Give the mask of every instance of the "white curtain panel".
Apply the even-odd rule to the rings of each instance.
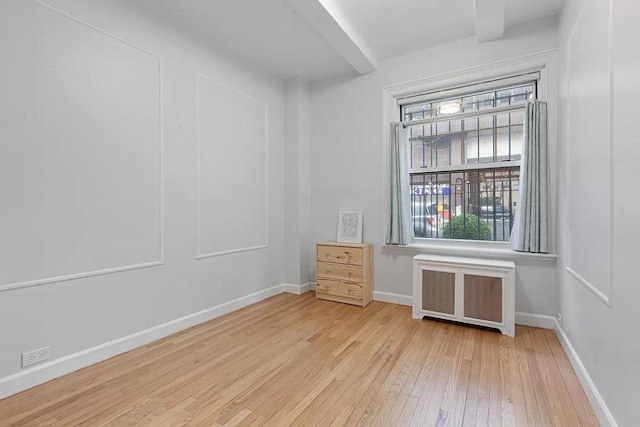
[[[388,216],[388,223],[386,239],[386,244],[401,245],[406,245],[414,242],[414,232],[411,214],[409,165],[410,147],[406,129],[399,123],[391,123],[390,136],[390,146],[388,160],[389,195]]]
[[[509,243],[512,249],[523,252],[538,253],[548,253],[548,184],[547,167],[548,161],[547,138],[547,103],[540,101],[528,102],[525,108],[525,129],[524,142],[519,181],[519,196],[513,228]]]

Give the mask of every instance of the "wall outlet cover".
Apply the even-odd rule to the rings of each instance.
[[[22,367],[25,368],[42,362],[50,359],[50,347],[49,346],[38,349],[30,351],[22,354]]]

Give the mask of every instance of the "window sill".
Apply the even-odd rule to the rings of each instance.
[[[413,244],[400,246],[394,245],[383,245],[384,249],[403,251],[417,253],[424,253],[442,255],[461,256],[478,257],[482,258],[514,260],[523,259],[555,263],[558,255],[550,254],[528,253],[515,251],[509,248],[505,245],[485,246],[463,245],[446,245],[431,243],[418,242]]]

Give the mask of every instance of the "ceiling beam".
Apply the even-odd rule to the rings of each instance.
[[[373,56],[362,38],[349,23],[331,0],[287,0],[293,9],[316,31],[361,75],[375,71],[377,66]]]
[[[475,11],[476,31],[477,37],[480,42],[486,42],[498,39],[503,37],[505,26],[505,14],[506,0],[475,0]]]

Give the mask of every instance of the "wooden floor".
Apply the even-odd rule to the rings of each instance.
[[[599,424],[568,360],[552,331],[518,326],[515,340],[492,332],[426,320],[412,320],[409,307],[374,302],[365,308],[317,300],[309,293],[302,296],[283,294],[0,401],[0,426],[86,425],[93,426],[109,425],[214,426],[220,425],[325,426],[354,425],[415,426],[590,426]]]

